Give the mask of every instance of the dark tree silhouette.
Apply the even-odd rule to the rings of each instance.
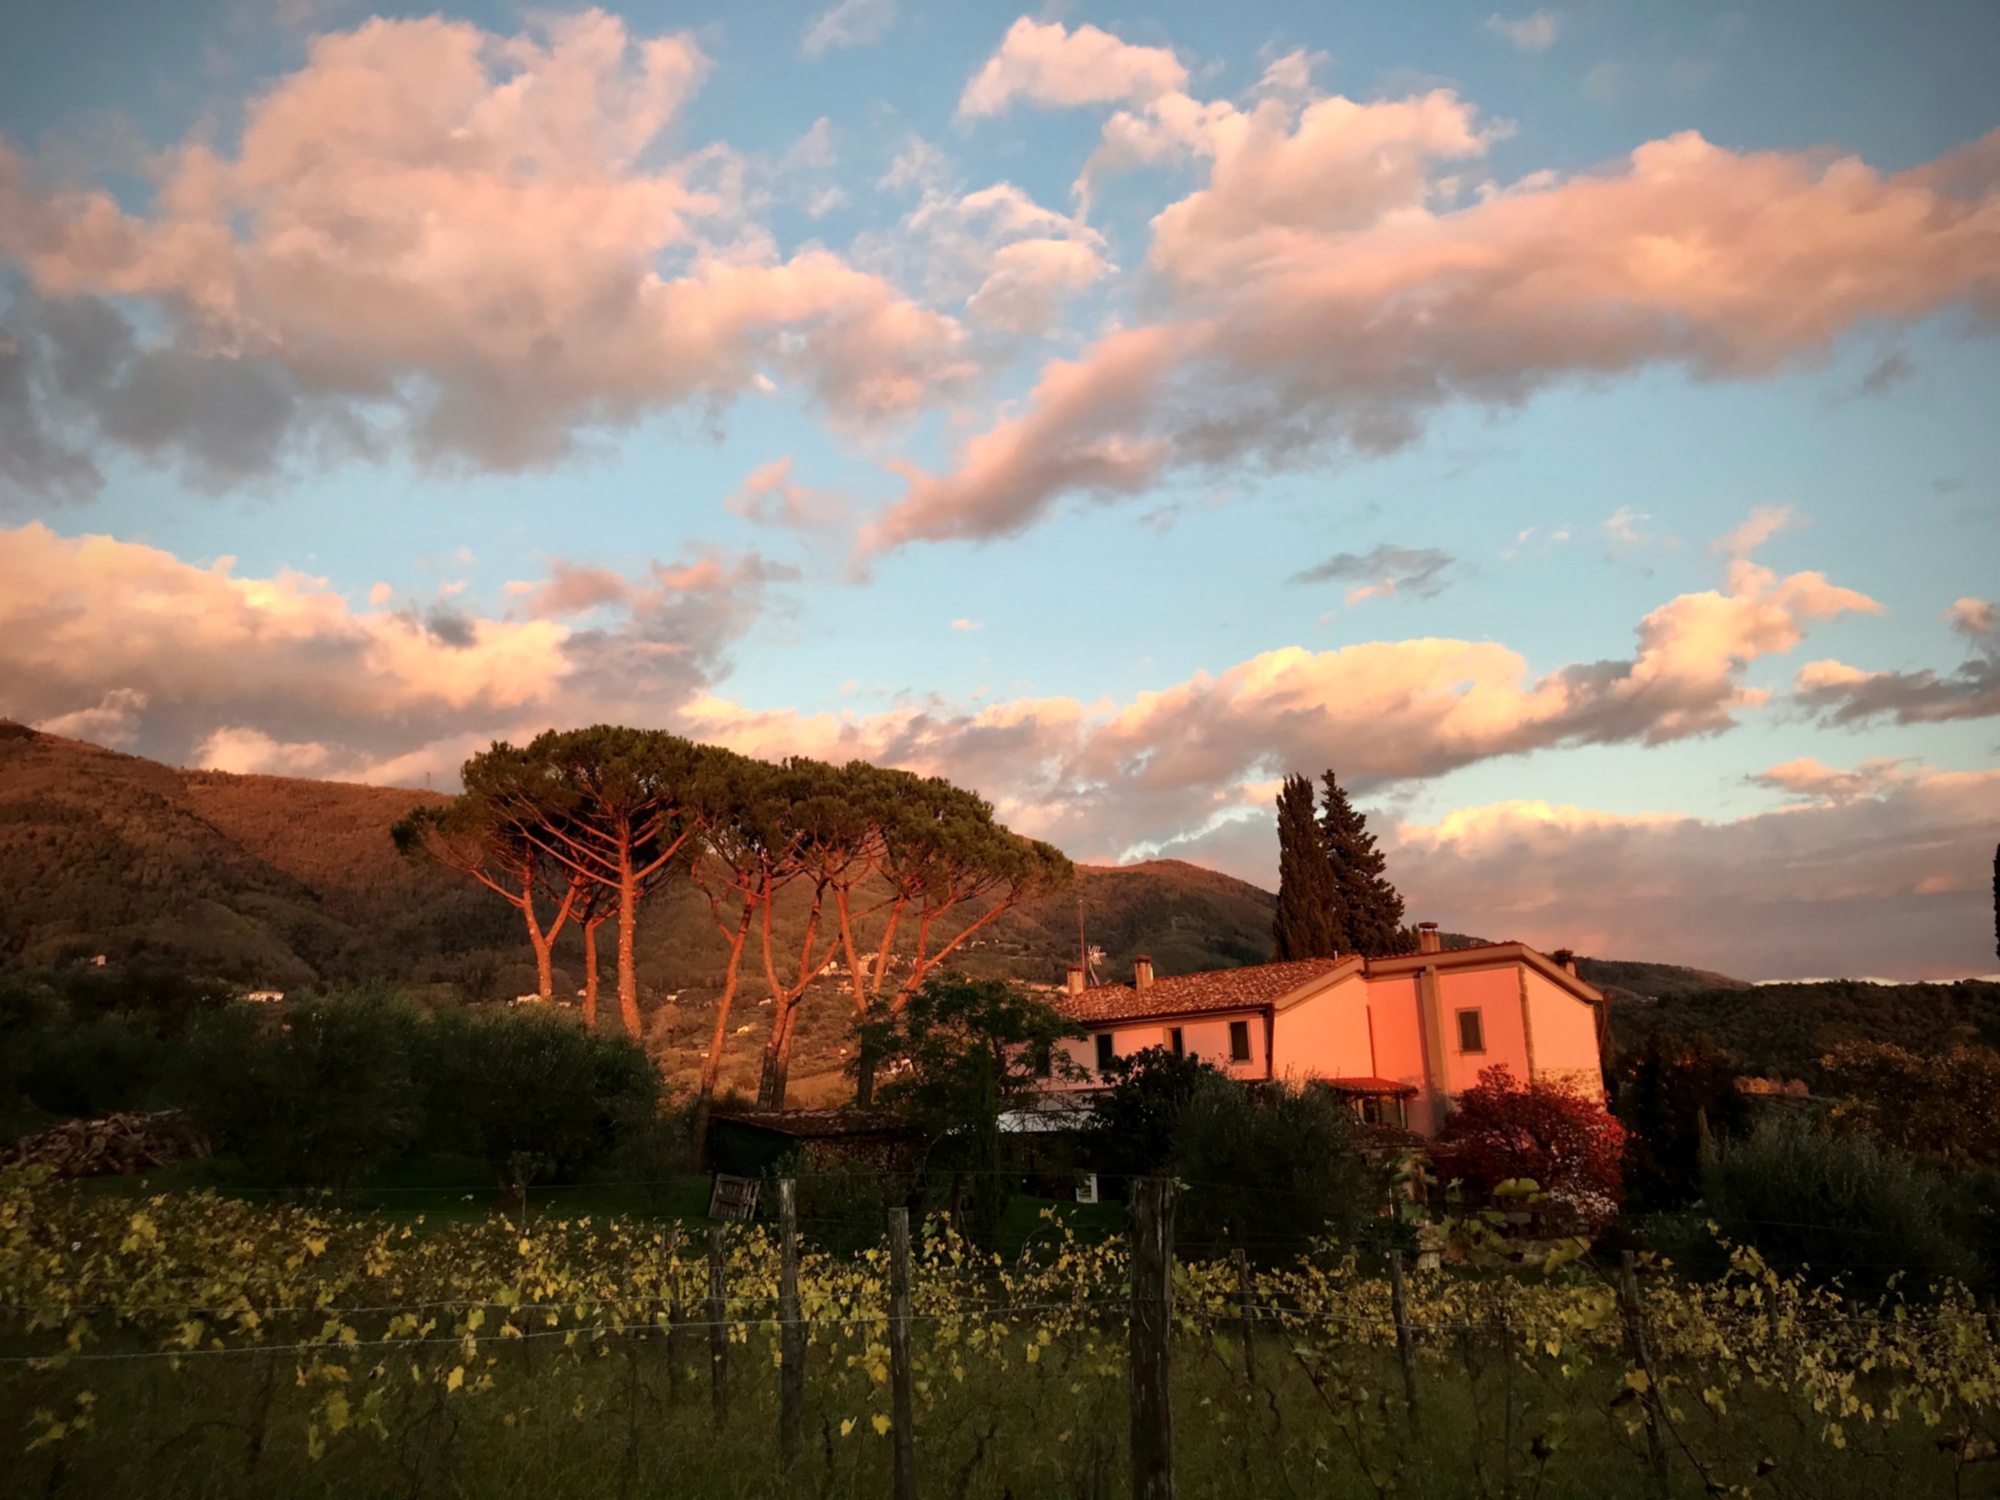
[[[1340,950],[1378,958],[1410,950],[1412,946],[1403,927],[1404,901],[1386,875],[1386,860],[1368,829],[1365,815],[1354,809],[1331,768],[1324,772],[1319,832],[1326,858],[1331,865],[1340,891],[1340,910],[1345,926],[1338,945]]]
[[[1312,782],[1302,775],[1288,775],[1276,802],[1280,848],[1280,885],[1273,919],[1274,959],[1279,962],[1335,955],[1345,947],[1346,920],[1339,880],[1331,864],[1314,813]]]

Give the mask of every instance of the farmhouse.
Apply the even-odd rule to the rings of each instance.
[[[1481,1069],[1504,1063],[1518,1080],[1568,1079],[1601,1093],[1600,1041],[1605,997],[1578,977],[1570,955],[1547,956],[1517,941],[1443,950],[1435,924],[1425,923],[1417,953],[1374,959],[1357,956],[1305,960],[1155,979],[1149,958],[1136,959],[1134,984],[1085,987],[1082,968],[1074,967],[1059,1009],[1091,1034],[1063,1045],[1090,1078],[1067,1087],[1094,1088],[1115,1059],[1153,1046],[1202,1058],[1240,1079],[1322,1083],[1351,1098],[1363,1118],[1429,1135],[1440,1129],[1452,1097],[1475,1084]]]

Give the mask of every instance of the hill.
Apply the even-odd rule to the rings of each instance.
[[[396,856],[387,833],[396,818],[441,794],[405,789],[182,769],[0,722],[0,964],[26,969],[68,966],[103,954],[112,965],[147,965],[259,987],[292,989],[375,982],[418,988],[440,1001],[490,1001],[532,989],[533,967],[514,912],[472,883]],[[1054,984],[1077,954],[1079,906],[1098,979],[1129,979],[1133,957],[1150,954],[1162,976],[1262,962],[1269,954],[1274,895],[1250,883],[1178,860],[1159,860],[1118,867],[1082,866],[1070,891],[1010,914],[962,952],[971,971]],[[700,896],[680,886],[649,905],[638,935],[639,971],[652,1042],[675,1073],[699,1066],[725,953]],[[1584,976],[1628,995],[1669,996],[1740,984],[1726,977],[1661,965],[1584,959]],[[806,1072],[837,1073],[846,1031],[845,1002],[830,984],[800,1040]],[[734,1078],[745,1085],[768,1012],[757,964],[749,964]],[[584,979],[580,936],[571,928],[557,945],[558,987],[572,995]],[[799,902],[781,903],[776,924],[782,941],[804,920]],[[1447,933],[1450,947],[1480,940]]]
[[[1732,1052],[1745,1072],[1765,1076],[1818,1079],[1818,1059],[1843,1041],[1887,1041],[1924,1054],[1961,1042],[2000,1047],[2000,983],[1967,980],[1945,984],[1888,985],[1864,981],[1816,981],[1688,992],[1653,1001],[1615,1001],[1612,1008],[1613,1042],[1621,1053],[1641,1045],[1652,1033],[1687,1041],[1704,1037]]]

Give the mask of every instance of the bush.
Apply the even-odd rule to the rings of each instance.
[[[1739,1135],[1749,1127],[1749,1099],[1734,1086],[1739,1069],[1733,1057],[1705,1039],[1689,1041],[1654,1032],[1636,1052],[1622,1058],[1616,1072],[1613,1112],[1628,1133],[1625,1152],[1625,1185],[1632,1209],[1655,1211],[1683,1208],[1700,1196],[1704,1144],[1711,1138]]]
[[[1917,1294],[1944,1280],[1972,1281],[1979,1269],[1972,1253],[1948,1228],[1958,1206],[1938,1175],[1863,1134],[1834,1134],[1803,1111],[1767,1115],[1748,1136],[1711,1152],[1704,1171],[1705,1208],[1725,1239],[1754,1247],[1771,1266],[1785,1274],[1840,1280],[1851,1292],[1881,1293],[1900,1277]]]
[[[1296,1254],[1309,1240],[1324,1237],[1354,1244],[1374,1220],[1385,1191],[1359,1150],[1360,1128],[1343,1101],[1324,1088],[1269,1084],[1252,1091],[1212,1070],[1199,1078],[1175,1128],[1170,1170],[1186,1185],[1177,1217],[1176,1237],[1192,1255],[1241,1248],[1258,1257]]]
[[[575,1180],[593,1163],[607,1156],[656,1117],[660,1078],[645,1053],[625,1036],[593,1035],[565,1015],[530,1008],[480,1016],[446,1011],[426,1030],[419,1068],[429,1146],[483,1158],[493,1165],[503,1184]]]
[[[1209,1081],[1226,1078],[1214,1065],[1155,1046],[1114,1060],[1107,1076],[1117,1081],[1095,1101],[1089,1143],[1090,1159],[1100,1172],[1116,1176],[1142,1176],[1165,1170],[1173,1158],[1182,1123],[1197,1094]]]
[[[262,1185],[312,1187],[350,1186],[399,1158],[418,1140],[422,1121],[421,1102],[411,1067],[420,1020],[413,1008],[376,995],[315,999],[288,1008],[282,1019],[237,1007],[209,1019],[196,1032],[185,1091],[198,1126],[224,1141]]]
[[[1459,1095],[1431,1153],[1439,1176],[1460,1182],[1482,1201],[1507,1180],[1531,1180],[1585,1230],[1596,1231],[1616,1217],[1622,1200],[1622,1167],[1626,1136],[1624,1128],[1594,1097],[1568,1081],[1538,1080],[1524,1086],[1503,1064],[1481,1071],[1479,1084]]]

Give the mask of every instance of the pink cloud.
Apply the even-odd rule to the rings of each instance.
[[[1177,468],[1306,464],[1337,448],[1383,453],[1414,440],[1435,408],[1454,401],[1512,407],[1551,383],[1673,363],[1705,378],[1754,378],[1824,356],[1840,334],[1864,321],[1913,322],[1955,305],[2000,312],[2000,132],[1926,165],[1888,176],[1849,156],[1727,150],[1688,132],[1643,145],[1617,166],[1563,180],[1541,173],[1506,188],[1484,183],[1475,197],[1441,166],[1481,155],[1494,136],[1455,95],[1443,91],[1374,105],[1327,98],[1298,109],[1269,97],[1247,112],[1169,92],[1108,124],[1098,168],[1179,153],[1211,161],[1207,185],[1157,215],[1148,263],[1162,317],[1106,336],[1075,359],[1052,360],[1025,406],[964,443],[946,473],[906,472],[909,488],[869,532],[869,546],[1018,532],[1067,494],[1136,494]]]
[[[1132,45],[1090,24],[1070,30],[1059,22],[1040,23],[1023,16],[1012,24],[1001,44],[966,85],[957,108],[967,118],[1002,113],[1018,99],[1042,108],[1064,109],[1102,103],[1139,101],[1184,87],[1188,74],[1169,49]]]
[[[370,22],[314,41],[306,64],[250,103],[233,157],[195,140],[169,153],[150,215],[128,214],[107,192],[42,189],[19,156],[0,145],[0,254],[19,263],[50,308],[32,342],[42,369],[86,337],[110,374],[82,393],[38,382],[54,409],[115,439],[164,445],[178,425],[205,424],[202,434],[174,438],[223,478],[265,464],[310,421],[331,442],[378,444],[383,413],[419,455],[508,469],[551,463],[569,452],[580,427],[624,424],[686,400],[722,401],[758,386],[768,365],[842,422],[873,422],[905,415],[948,394],[972,374],[956,324],[821,248],[780,260],[729,194],[696,185],[704,157],[655,165],[654,153],[709,68],[692,37],[633,38],[616,16],[589,11],[543,18],[515,37],[440,18]],[[148,300],[166,325],[160,339],[138,339],[101,297]],[[266,420],[231,450],[211,433],[253,404]],[[190,391],[228,377],[244,388],[192,412]],[[67,302],[94,309],[89,327],[57,314]]]
[[[1830,659],[1806,663],[1795,676],[1794,691],[1798,703],[1830,724],[1858,725],[1882,717],[1902,724],[1947,722],[2000,715],[2000,613],[1993,602],[1963,597],[1945,612],[1951,630],[1971,643],[1974,655],[1945,675],[1929,669],[1867,671]]]
[[[702,558],[656,569],[644,582],[619,581],[619,615],[610,623],[582,630],[545,617],[513,622],[442,609],[357,612],[323,580],[288,572],[264,579],[236,577],[227,564],[198,569],[158,549],[101,536],[66,539],[33,522],[0,535],[0,712],[54,732],[116,744],[172,760],[317,774],[372,775],[438,741],[471,745],[524,724],[662,720],[720,669],[723,653],[756,616],[766,584],[786,574],[759,558]],[[550,605],[605,596],[613,574],[558,562],[537,597]]]
[[[2000,821],[2000,771],[1884,778],[1865,767],[1855,774],[1875,790],[1724,823],[1665,814],[1623,815],[1526,801],[1463,809],[1430,826],[1402,825],[1388,847],[1391,874],[1422,915],[1458,930],[1609,956],[1690,964],[1748,978],[1877,976],[1945,979],[1992,972],[1990,888],[1993,826]]]

